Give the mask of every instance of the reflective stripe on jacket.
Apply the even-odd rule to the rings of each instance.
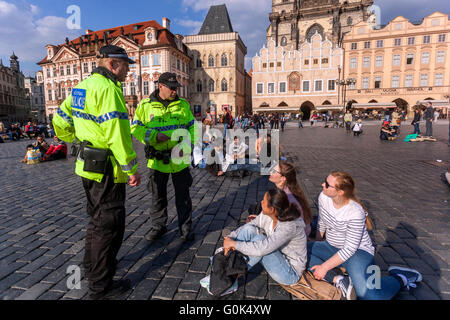
[[[152,100],[149,98],[142,100],[137,109],[131,128],[132,135],[142,143],[152,146],[157,150],[162,151],[172,150],[180,142],[174,137],[175,141],[170,140],[166,142],[158,143],[156,139],[159,132],[164,134],[171,138],[173,133],[178,129],[185,129],[189,132],[191,143],[182,143],[182,147],[185,160],[181,163],[177,164],[171,159],[169,164],[164,164],[162,160],[153,159],[149,159],[147,163],[147,167],[166,173],[176,173],[190,166],[190,157],[193,147],[198,141],[200,137],[199,130],[201,127],[196,123],[189,104],[185,99],[181,98],[172,102],[166,108],[161,102]],[[151,95],[155,97],[155,93]]]
[[[115,83],[106,75],[94,72],[92,75],[77,85],[72,91],[71,95],[66,98],[53,118],[53,124],[56,136],[67,142],[72,142],[76,138],[82,141],[89,141],[94,148],[108,149],[113,153],[110,157],[113,167],[115,183],[127,183],[127,175],[134,175],[137,170],[137,163],[136,154],[133,149],[128,114],[125,103],[120,82]],[[83,171],[84,160],[77,158],[75,173],[82,177],[99,182],[103,180],[103,174]]]

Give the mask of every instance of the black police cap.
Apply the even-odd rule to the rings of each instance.
[[[166,72],[162,74],[161,74],[159,78],[158,82],[164,85],[165,85],[171,89],[175,89],[179,87],[183,87],[178,83],[176,75],[177,74]]]
[[[129,58],[126,52],[123,48],[113,45],[108,45],[101,47],[99,51],[99,58],[110,58],[123,59],[127,61],[131,64],[135,64],[135,61]]]

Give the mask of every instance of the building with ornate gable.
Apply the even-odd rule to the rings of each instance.
[[[70,94],[73,87],[90,75],[97,65],[96,53],[104,45],[111,44],[123,47],[131,58],[135,60],[136,64],[130,66],[130,71],[125,82],[122,83],[124,96],[130,116],[133,116],[137,104],[152,93],[156,87],[155,82],[159,79],[159,75],[165,72],[172,72],[176,74],[179,82],[182,86],[178,92],[179,96],[189,99],[189,88],[190,58],[188,54],[188,49],[183,42],[183,36],[172,34],[170,30],[170,20],[163,17],[162,26],[154,20],[106,29],[98,31],[86,30],[85,35],[71,41],[67,38],[65,44],[55,45],[47,45],[47,56],[37,64],[42,67],[46,99],[46,117],[51,118],[65,98]]]
[[[214,117],[224,113],[226,109],[230,110],[234,117],[245,112],[251,112],[251,107],[248,102],[251,90],[249,83],[249,76],[244,68],[245,56],[248,50],[237,32],[233,31],[227,9],[225,5],[211,6],[198,35],[190,35],[185,37],[185,43],[189,48],[192,61],[192,69],[190,86],[191,101],[196,117],[201,117],[209,106]]]

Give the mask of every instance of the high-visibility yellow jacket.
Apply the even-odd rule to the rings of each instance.
[[[97,68],[92,75],[77,85],[61,105],[52,120],[56,136],[67,142],[71,142],[77,139],[81,141],[90,141],[92,147],[111,151],[110,159],[113,167],[115,183],[127,183],[127,175],[135,174],[138,166],[135,151],[133,150],[129,119],[122,91],[121,83],[116,80],[113,74],[104,68]],[[103,174],[83,171],[84,161],[78,157],[76,164],[75,173],[82,177],[99,182],[103,180]]]
[[[190,157],[193,146],[197,143],[200,138],[199,130],[202,130],[195,121],[188,102],[182,98],[176,99],[166,107],[159,100],[155,98],[158,91],[155,91],[150,98],[142,100],[136,110],[135,116],[131,127],[131,131],[135,138],[144,144],[152,146],[159,151],[166,151],[171,150],[180,143],[180,146],[183,151],[183,160],[178,163],[171,157],[169,164],[164,164],[162,160],[153,159],[149,159],[147,163],[147,167],[166,173],[176,173],[190,166]],[[182,142],[177,137],[181,132],[179,131],[173,136],[177,129],[186,129],[191,142],[189,144],[183,137]],[[174,139],[166,142],[158,143],[157,138],[158,131]]]

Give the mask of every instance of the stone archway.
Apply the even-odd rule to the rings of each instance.
[[[398,108],[407,112],[408,114],[409,112],[409,106],[408,102],[400,98],[398,98],[393,101],[397,106]]]
[[[303,113],[303,120],[309,120],[311,115],[311,111],[315,108],[313,103],[309,101],[307,101],[302,104],[300,109]]]

